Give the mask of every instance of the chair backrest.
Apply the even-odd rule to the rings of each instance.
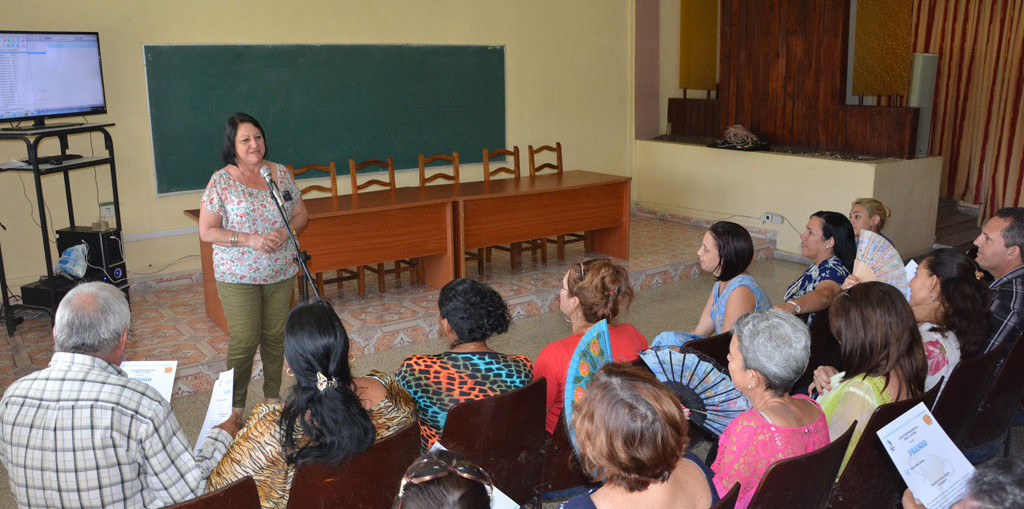
[[[487,182],[493,177],[504,174],[509,174],[516,179],[520,178],[520,159],[518,146],[514,146],[511,150],[507,149],[502,149],[490,150],[486,148],[483,149],[483,173],[484,181]],[[491,167],[491,159],[495,158],[500,156],[506,156],[506,165],[509,156],[512,160],[512,166],[503,166]]]
[[[354,159],[349,158],[349,163],[352,195],[356,196],[358,192],[373,186],[387,187],[392,191],[396,189],[393,158],[389,155],[385,161],[374,159],[367,160],[356,164]],[[382,167],[387,173],[387,181],[376,179],[371,179],[360,184],[358,178],[358,171],[373,166]]]
[[[731,330],[727,332],[688,342],[684,346],[694,349],[709,356],[717,362],[723,367],[728,366],[728,358],[729,348],[732,337]]]
[[[455,405],[449,410],[440,441],[443,446],[483,468],[489,473],[496,486],[521,505],[535,496],[540,480],[543,461],[543,446],[547,435],[545,429],[546,380],[542,378],[507,393],[478,400],[468,401]]]
[[[457,151],[454,151],[450,154],[437,154],[430,156],[426,156],[422,153],[419,154],[419,183],[420,187],[424,187],[431,182],[438,180],[447,180],[457,184],[460,182],[459,171],[459,156]],[[426,174],[426,165],[430,164],[437,161],[446,161],[452,168],[452,173],[449,174],[442,171],[438,171],[428,177]]]
[[[779,461],[770,466],[761,479],[748,507],[752,509],[761,508],[820,508],[827,497],[835,479],[856,426],[855,421],[846,431],[829,444],[812,452]]]
[[[916,397],[879,406],[875,410],[865,426],[845,468],[832,490],[828,504],[829,508],[882,507],[895,507],[901,498],[905,486],[903,480],[877,435],[880,429],[923,401],[928,407],[934,401],[939,389],[938,385],[927,392]]]
[[[217,490],[187,501],[168,506],[168,509],[224,509],[228,508],[249,509],[257,509],[261,507],[257,486],[252,476],[245,476]]]
[[[809,362],[806,369],[802,376],[794,383],[794,388],[800,388],[807,387],[813,380],[813,371],[820,366],[832,366],[840,370],[840,348],[839,343],[831,331],[828,309],[826,309],[815,313],[814,318],[809,327],[811,341]]]
[[[535,149],[532,145],[528,146],[530,169],[530,177],[534,176],[539,173],[546,170],[552,170],[559,174],[563,172],[562,153],[560,142],[556,142],[555,146],[547,145],[541,146]],[[545,152],[554,152],[555,163],[549,162],[537,165],[534,157]]]
[[[542,473],[541,488],[543,492],[564,490],[570,488],[587,484],[593,481],[584,473],[577,455],[569,440],[567,429],[563,413],[553,435],[549,435],[544,446],[544,460]]]
[[[736,482],[728,492],[724,496],[720,498],[719,502],[710,508],[712,509],[733,509],[738,501],[738,496],[740,489],[740,483]]]
[[[960,361],[950,374],[945,386],[931,411],[943,429],[957,446],[962,447],[978,414],[978,410],[984,397],[1000,354],[997,349],[978,357]]]
[[[392,435],[377,442],[369,449],[333,467],[322,463],[308,462],[299,465],[296,470],[288,503],[289,508],[389,509],[398,491],[401,480],[407,468],[420,454],[419,426],[414,422]]]
[[[991,443],[1007,433],[1024,395],[1024,340],[1018,339],[1008,353],[982,400],[977,417],[966,440],[967,447],[975,447]],[[996,349],[1003,351],[1001,346]]]
[[[311,164],[295,169],[292,165],[288,165],[289,170],[294,177],[305,173],[309,171],[318,171],[328,173],[330,181],[330,187],[319,185],[310,185],[300,188],[301,195],[305,195],[312,191],[320,191],[328,193],[333,197],[338,196],[335,161],[330,161],[328,165]]]

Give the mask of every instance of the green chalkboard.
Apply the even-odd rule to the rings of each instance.
[[[480,162],[482,147],[505,147],[505,98],[504,47],[496,46],[362,45],[151,45],[144,48],[158,194],[204,189],[212,172],[221,167],[220,148],[226,119],[239,110],[257,117],[267,133],[268,159],[283,164],[301,165],[335,160],[340,173],[347,174],[348,158],[362,160],[393,155],[397,169],[417,167],[417,154],[449,153],[457,149],[463,163]]]

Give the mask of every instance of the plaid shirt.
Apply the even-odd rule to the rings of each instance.
[[[160,507],[189,499],[204,492],[207,476],[226,451],[232,439],[228,433],[219,429],[213,429],[198,455],[193,457],[190,446],[170,406],[155,389],[127,377],[121,369],[101,359],[87,355],[58,352],[53,355],[48,368],[23,377],[10,386],[0,401],[0,459],[7,470],[13,496],[20,507]]]
[[[993,334],[985,351],[988,352],[1002,345],[1004,358],[1024,330],[1024,266],[1019,266],[991,282],[990,287],[993,299],[991,306],[993,327],[992,325]]]

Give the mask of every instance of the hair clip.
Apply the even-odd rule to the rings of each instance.
[[[337,381],[333,378],[329,380],[319,371],[316,374],[317,379],[316,386],[321,392],[328,388],[332,388],[337,387]]]
[[[976,279],[981,280],[983,279],[984,275],[980,270],[976,270],[975,273],[975,275]]]

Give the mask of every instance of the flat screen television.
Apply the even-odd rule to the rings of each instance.
[[[0,122],[20,123],[3,129],[37,129],[56,126],[45,124],[45,119],[50,118],[102,114],[107,113],[102,73],[98,32],[44,32],[0,30]]]

